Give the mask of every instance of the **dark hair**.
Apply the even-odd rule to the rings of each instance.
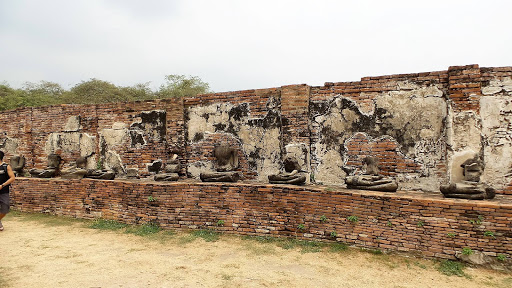
[[[0,160],[3,159],[4,155],[4,152],[2,151],[0,151]]]

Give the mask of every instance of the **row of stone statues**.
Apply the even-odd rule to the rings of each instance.
[[[491,199],[495,197],[495,190],[480,181],[483,168],[478,155],[462,164],[464,180],[460,182],[440,186],[440,190],[446,198],[459,198],[476,200]],[[399,188],[395,179],[381,175],[378,166],[378,157],[367,157],[363,159],[362,174],[348,176],[344,179],[348,189],[352,189],[394,192]],[[238,150],[228,146],[219,146],[214,149],[213,154],[215,161],[215,172],[204,172],[200,174],[200,179],[205,182],[235,182],[241,179],[241,173],[237,171],[239,167]],[[284,172],[268,176],[269,182],[273,184],[285,184],[302,185],[306,183],[306,174],[295,157],[289,156],[283,160]],[[60,172],[62,178],[71,179],[91,178],[96,179],[111,180],[115,178],[115,171],[96,169],[86,169],[87,159],[83,156],[76,160],[75,166],[64,170]],[[158,181],[178,181],[181,169],[177,154],[174,154],[164,166],[161,160],[155,161],[148,166],[148,171],[154,175],[153,180]],[[61,161],[61,157],[55,154],[49,154],[47,168],[43,169],[33,169],[29,171],[32,177],[50,178],[55,176]],[[15,173],[19,173],[23,168],[25,160],[22,156],[13,156],[10,161]]]
[[[75,161],[75,166],[61,171],[61,177],[65,179],[79,179],[86,178],[108,180],[112,180],[116,177],[114,171],[97,169],[86,169],[87,159],[84,157],[80,157]],[[38,178],[50,178],[55,177],[59,166],[62,159],[59,155],[55,154],[50,154],[48,157],[47,167],[44,169],[38,169],[34,168],[29,170],[30,176]]]

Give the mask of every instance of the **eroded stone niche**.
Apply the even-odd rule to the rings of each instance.
[[[82,132],[81,117],[79,116],[70,116],[67,120],[61,132],[54,132],[49,134],[44,148],[44,152],[47,156],[53,153],[72,155],[76,157],[82,156],[87,158],[87,168],[95,168],[96,162],[93,156],[96,151],[96,137],[87,133]],[[72,163],[68,161],[68,163],[63,163],[64,167],[68,167],[72,165]]]
[[[499,190],[504,189],[512,184],[512,77],[496,77],[481,89],[483,96],[480,100],[480,116],[482,140],[482,144],[480,148],[483,152],[485,163],[485,168],[482,176],[482,180]]]
[[[187,121],[186,125],[187,133],[187,141],[192,151],[198,147],[205,147],[200,149],[214,150],[212,145],[203,145],[203,143],[211,143],[205,140],[213,138],[221,139],[223,136],[226,140],[219,140],[217,145],[230,138],[232,143],[238,143],[242,154],[238,159],[246,159],[247,167],[243,173],[246,178],[255,178],[260,181],[267,181],[267,176],[280,170],[279,164],[281,160],[281,119],[279,107],[279,99],[271,96],[266,103],[267,113],[262,117],[254,117],[251,112],[251,107],[249,103],[234,104],[230,103],[219,103],[201,106],[189,107],[186,111]],[[188,170],[192,177],[197,178],[202,168],[212,172],[212,166],[203,160],[193,157],[189,159]]]
[[[132,123],[115,122],[111,128],[102,129],[98,132],[99,136],[99,154],[101,163],[104,168],[115,171],[117,175],[124,176],[128,167],[140,167],[140,163],[130,163],[131,159],[124,159],[128,152],[133,150],[154,149],[155,143],[162,143],[165,147],[166,137],[166,110],[153,110],[151,111],[143,111],[138,114],[136,114]],[[167,159],[148,159],[146,165],[150,165],[151,161],[158,160],[164,161]],[[140,162],[140,159],[135,160]]]
[[[439,163],[444,162],[446,150],[444,134],[447,112],[447,105],[442,88],[435,85],[422,87],[413,83],[401,83],[401,90],[374,93],[370,101],[361,106],[355,101],[340,94],[334,96],[330,99],[322,101],[312,101],[310,111],[312,131],[318,131],[312,146],[312,171],[317,181],[330,184],[342,184],[345,177],[356,170],[365,156],[375,156],[379,158],[380,168],[383,174],[396,175],[400,184],[400,189],[414,189],[433,190],[444,179],[436,173],[436,168]]]

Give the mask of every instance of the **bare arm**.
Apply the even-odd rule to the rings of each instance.
[[[7,166],[7,171],[9,178],[6,182],[2,184],[2,188],[10,184],[15,181],[15,176],[13,171],[10,165]]]

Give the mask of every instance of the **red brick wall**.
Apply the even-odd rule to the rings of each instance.
[[[478,65],[469,65],[465,66],[453,66],[448,69],[449,81],[449,96],[452,101],[452,106],[455,112],[465,111],[470,110],[479,113],[479,99],[481,96],[481,73]]]
[[[128,223],[143,223],[154,221],[166,228],[214,228],[230,233],[253,235],[292,236],[310,239],[331,240],[330,233],[336,230],[338,241],[374,249],[405,251],[418,251],[429,257],[454,258],[455,253],[466,247],[493,255],[502,254],[512,257],[512,202],[500,203],[496,201],[469,201],[453,199],[443,199],[438,195],[426,197],[420,192],[407,192],[391,193],[349,190],[332,191],[321,187],[303,187],[280,185],[209,183],[140,183],[134,186],[132,182],[114,181],[17,178],[11,193],[14,208],[23,211],[51,213],[81,218],[92,218],[101,217]],[[218,220],[226,221],[224,227],[215,227]],[[356,216],[359,220],[354,223],[348,220],[348,216]],[[495,238],[483,235],[487,231],[494,232]],[[304,231],[298,231],[298,224],[304,225]],[[155,202],[148,202],[149,195],[155,198]],[[327,220],[321,221],[323,214]]]
[[[488,68],[480,68],[476,65],[450,67],[447,71],[368,77],[355,82],[328,83],[320,87],[312,87],[305,85],[292,85],[275,88],[216,93],[175,99],[95,105],[61,105],[0,112],[0,138],[7,137],[19,140],[18,153],[24,155],[27,160],[26,168],[42,168],[46,166],[47,155],[43,150],[50,133],[62,131],[69,116],[80,116],[82,120],[82,132],[95,136],[98,145],[99,131],[110,128],[116,122],[122,122],[129,126],[142,111],[165,110],[167,119],[165,141],[149,141],[145,147],[117,147],[115,152],[119,154],[124,165],[138,168],[143,176],[147,176],[146,164],[158,159],[165,161],[171,153],[178,153],[183,166],[206,155],[208,151],[197,152],[203,149],[210,149],[211,143],[205,142],[203,147],[187,140],[187,109],[200,106],[222,103],[229,103],[235,105],[248,105],[250,113],[247,117],[251,119],[263,119],[272,108],[268,108],[273,100],[282,123],[279,149],[283,153],[283,147],[290,143],[303,143],[312,149],[309,171],[314,171],[318,161],[315,157],[314,144],[318,142],[322,128],[311,122],[311,108],[315,102],[328,100],[340,95],[357,103],[363,112],[372,107],[373,101],[380,93],[390,91],[400,91],[403,82],[410,82],[421,87],[436,86],[444,92],[444,96],[454,112],[475,111],[478,115],[482,88],[486,82],[495,78],[512,77],[512,67]],[[402,159],[400,153],[391,151],[389,145],[384,143],[382,147],[375,150],[381,162],[382,171],[391,175],[395,173],[417,173],[417,167],[409,162],[417,159]],[[433,164],[434,168],[432,175],[445,178],[448,183],[447,168],[448,156]],[[355,154],[365,147],[356,145],[347,152],[355,167],[364,153]],[[63,159],[63,165],[68,165],[78,157],[78,152],[66,153],[58,151]],[[242,165],[242,170],[247,178],[254,178],[254,170]],[[498,189],[498,193],[512,194],[512,184],[502,189]],[[250,163],[256,163],[250,156],[241,159]],[[386,135],[372,135],[373,139]],[[227,132],[237,137],[237,133]],[[101,148],[97,145],[97,155]]]
[[[140,117],[136,116],[143,112],[158,110],[162,110],[166,111],[166,134],[164,138],[159,140],[146,136],[146,145],[142,147],[133,147],[129,144],[125,146],[115,148],[115,152],[119,154],[123,163],[129,167],[138,168],[142,176],[148,176],[146,165],[160,158],[164,162],[173,153],[177,153],[181,161],[185,164],[184,142],[184,130],[183,103],[181,98],[173,98],[171,99],[107,104],[97,105],[96,110],[98,117],[98,131],[112,128],[113,124],[117,122],[124,123],[129,127],[134,122],[140,121]]]
[[[399,173],[415,173],[419,172],[420,165],[411,160],[406,158],[399,150],[398,143],[390,138],[383,137],[383,138],[371,140],[364,133],[357,133],[347,142],[346,147],[348,148],[347,157],[348,157],[347,166],[363,167],[363,159],[367,156],[376,156],[379,160],[379,169],[381,173],[386,176],[395,176]]]
[[[33,166],[33,158],[27,155],[32,155],[33,144],[32,133],[32,108],[21,108],[23,109],[18,109],[7,112],[0,113],[0,138],[6,137],[18,140],[18,153],[25,155],[27,166]],[[12,155],[6,154],[4,160],[7,164]]]
[[[230,123],[236,123],[236,127],[245,126],[251,128],[259,128],[265,126],[264,119],[270,113],[276,111],[280,111],[281,92],[281,88],[268,88],[270,89],[247,90],[200,95],[184,98],[185,128],[185,137],[186,160],[188,164],[204,160],[214,161],[213,152],[214,145],[232,145],[239,148],[239,157],[240,165],[239,170],[246,179],[254,179],[257,174],[256,169],[262,167],[256,167],[250,168],[247,162],[257,163],[256,159],[241,148],[245,144],[253,144],[251,143],[242,143],[239,133],[238,128],[228,129]],[[214,124],[221,124],[226,127],[208,131],[200,131],[205,133],[204,139],[194,141],[194,135],[188,135],[187,127],[194,124],[188,123],[189,109],[216,104],[229,104],[234,106],[243,105],[247,105],[248,113],[243,119],[238,119],[237,116],[230,116],[229,123],[211,123]],[[254,146],[258,147],[259,143],[255,143]],[[229,111],[221,111],[225,114]],[[276,147],[277,151],[281,148]]]
[[[32,158],[34,163],[33,167],[42,168],[47,168],[47,155],[45,151],[45,146],[51,133],[59,133],[63,131],[69,117],[76,116],[80,116],[82,129],[79,132],[86,133],[92,136],[96,136],[98,125],[95,105],[58,105],[35,108],[32,109],[31,122],[31,128],[32,140],[29,144],[32,149],[32,153],[24,155],[27,158]],[[73,151],[69,152],[63,151],[53,151],[60,155],[62,159],[61,166],[66,165],[80,157],[80,151]],[[25,166],[30,167],[30,165]]]

